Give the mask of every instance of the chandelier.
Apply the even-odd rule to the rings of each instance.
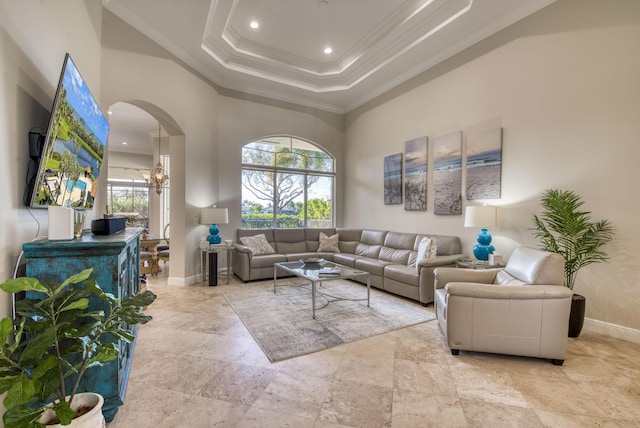
[[[150,175],[148,174],[144,174],[143,177],[149,186],[150,187],[154,187],[157,194],[160,195],[162,190],[165,186],[165,183],[168,184],[169,177],[166,173],[160,161],[161,129],[160,123],[158,123],[158,162]]]

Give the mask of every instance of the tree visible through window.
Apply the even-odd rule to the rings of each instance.
[[[128,225],[147,228],[149,221],[149,188],[139,181],[133,180],[125,180],[109,179],[107,187],[107,208],[109,213],[120,216],[125,217]]]
[[[242,156],[243,167],[242,174],[242,227],[247,229],[254,228],[286,228],[309,227],[316,228],[333,227],[334,211],[333,201],[335,173],[334,160],[329,154],[311,143],[294,137],[284,136],[275,136],[258,140],[247,144],[243,147]]]

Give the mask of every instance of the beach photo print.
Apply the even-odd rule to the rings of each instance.
[[[466,160],[466,200],[493,199],[499,199],[501,195],[502,139],[502,128],[496,128],[484,132],[469,134],[467,137]]]
[[[426,211],[427,207],[427,136],[406,141],[405,146],[405,174],[404,185],[405,211]]]

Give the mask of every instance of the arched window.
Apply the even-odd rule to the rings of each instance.
[[[334,227],[334,210],[335,160],[331,155],[310,142],[291,136],[270,136],[248,143],[242,149],[242,229],[267,228],[297,228],[301,227],[316,228]]]

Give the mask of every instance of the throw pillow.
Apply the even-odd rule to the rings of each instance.
[[[319,232],[319,243],[318,252],[340,252],[339,243],[339,234],[336,234],[329,236],[322,232]]]
[[[423,237],[420,242],[418,248],[418,252],[416,262],[416,269],[419,274],[421,262],[429,258],[435,257],[435,253],[437,252],[437,245],[435,240],[427,237]],[[436,248],[432,253],[432,247],[436,247]]]
[[[253,256],[261,255],[274,254],[275,252],[267,240],[265,234],[258,234],[258,235],[247,237],[241,237],[240,239],[241,243],[249,248]]]
[[[430,238],[431,240],[431,244],[428,258],[435,258],[437,255],[437,240],[434,238]]]

